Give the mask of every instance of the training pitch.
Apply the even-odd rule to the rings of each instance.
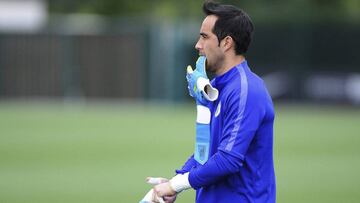
[[[110,103],[87,104],[71,103],[36,103],[28,104],[24,102],[2,102],[0,106],[0,202],[54,203],[58,202],[77,203],[121,202],[126,203],[138,202],[150,188],[145,182],[146,176],[160,176],[171,177],[174,173],[174,169],[179,168],[193,151],[195,111],[195,104],[181,105],[165,105]],[[360,108],[329,106],[324,107],[309,105],[276,105],[275,140],[274,154],[277,180],[277,202],[292,203],[314,202],[319,203],[358,202],[360,198]],[[194,191],[186,191],[178,197],[178,203],[187,203],[194,202]]]

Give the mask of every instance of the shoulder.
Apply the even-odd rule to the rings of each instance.
[[[265,92],[266,92],[266,90],[264,82],[259,76],[249,70],[247,70],[242,67],[237,67],[237,70],[231,79],[232,80],[229,80],[224,89],[227,94],[231,95],[246,96],[247,93],[250,93],[255,94],[253,93],[261,94]]]
[[[224,89],[223,96],[225,97],[224,100],[230,105],[231,105],[237,102],[245,103],[243,105],[251,103],[251,105],[260,105],[270,98],[268,98],[268,92],[265,85],[264,81],[257,75],[249,70],[241,67],[239,67],[233,77],[228,83]]]

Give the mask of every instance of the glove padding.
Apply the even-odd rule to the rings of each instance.
[[[196,62],[196,68],[194,71],[190,65],[187,68],[187,72],[186,77],[188,84],[188,88],[190,96],[192,96],[196,101],[198,103],[205,105],[210,101],[215,101],[218,97],[218,90],[212,86],[206,74],[206,57],[204,56],[200,56]]]

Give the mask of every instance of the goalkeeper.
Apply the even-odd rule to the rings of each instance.
[[[244,55],[251,41],[253,30],[253,25],[248,15],[240,9],[233,6],[220,4],[208,1],[202,6],[206,16],[200,28],[200,37],[195,47],[201,56],[206,56],[206,70],[215,74],[215,78],[211,82],[211,86],[218,90],[218,99],[211,101],[211,91],[215,97],[217,92],[215,89],[201,89],[199,79],[202,74],[197,67],[194,72],[188,71],[187,77],[189,85],[190,95],[195,98],[198,110],[195,151],[182,168],[176,171],[177,175],[169,181],[155,185],[153,189],[155,198],[167,197],[166,202],[174,202],[177,194],[182,191],[191,188],[196,189],[196,203],[232,203],[236,202],[247,203],[272,203],[276,201],[276,194],[275,177],[273,161],[273,136],[274,110],[272,102],[264,83],[249,67]]]

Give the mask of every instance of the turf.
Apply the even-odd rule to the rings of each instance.
[[[76,203],[107,202],[138,202],[150,188],[143,180],[148,176],[159,176],[172,177],[175,169],[181,166],[193,150],[193,145],[195,110],[192,105],[165,105],[110,103],[93,104],[19,103],[1,102],[0,107],[0,202],[13,203],[17,202],[38,203],[59,202]],[[360,187],[360,109],[353,108],[309,106],[296,106],[276,105],[275,148],[274,154],[277,180],[277,192],[278,202],[292,203],[303,202],[358,202],[360,195],[358,191]],[[194,191],[187,191],[180,195],[177,202],[182,203],[194,202]]]

